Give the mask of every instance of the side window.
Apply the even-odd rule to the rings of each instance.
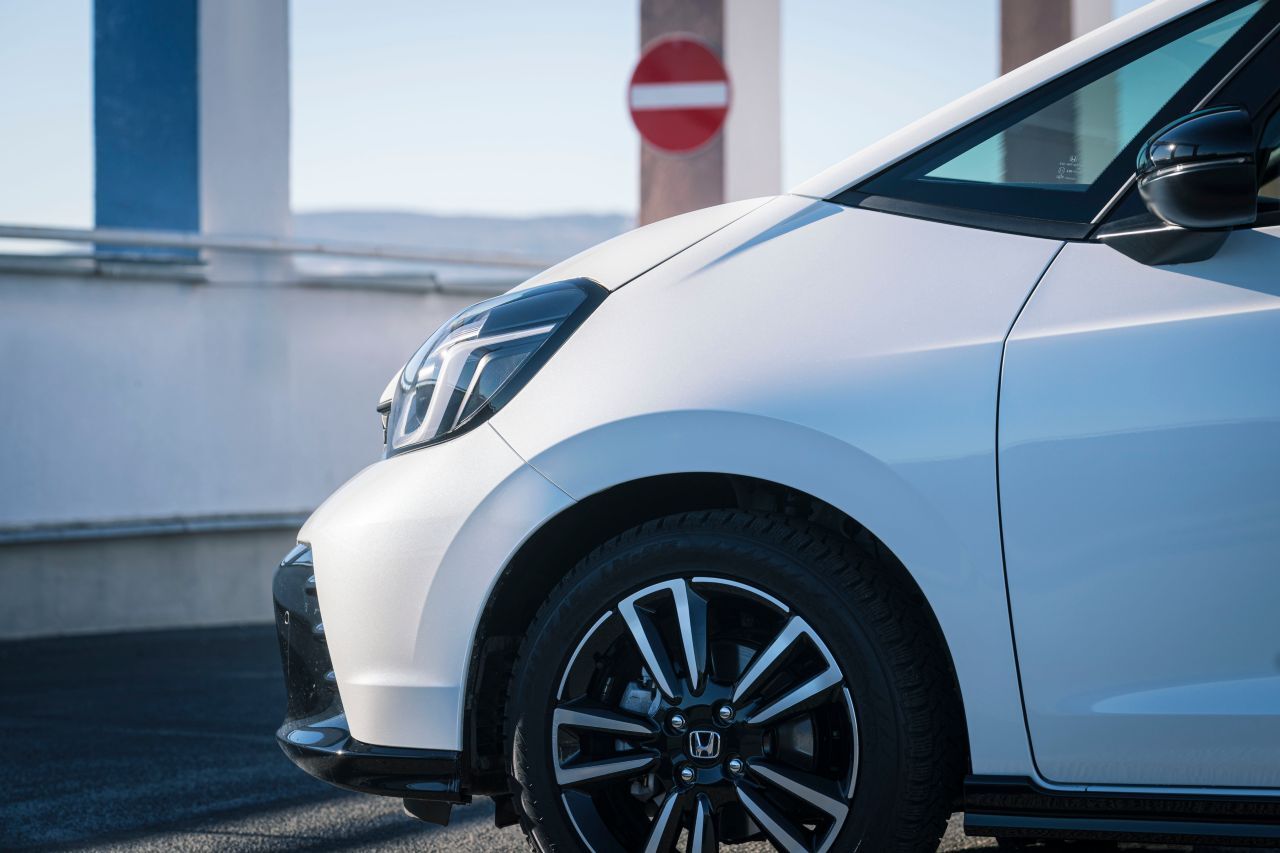
[[[1020,217],[1076,223],[1088,223],[1132,173],[1137,150],[1151,132],[1197,105],[1258,38],[1254,28],[1245,29],[1264,7],[1280,5],[1280,0],[1218,3],[1097,60],[1084,69],[1053,82],[881,173],[855,189],[861,194]]]

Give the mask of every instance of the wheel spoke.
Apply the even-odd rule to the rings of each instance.
[[[672,589],[676,607],[677,619],[689,677],[694,693],[700,693],[706,669],[707,643],[707,601],[695,592],[686,580],[678,580]]]
[[[697,799],[694,821],[689,840],[689,853],[715,853],[718,848],[714,824],[712,818],[712,806],[709,798],[705,794],[700,794]]]
[[[582,846],[591,853],[621,853],[622,850],[609,826],[602,818],[590,793],[578,790],[568,790],[561,794],[561,801],[568,817],[582,842]]]
[[[793,796],[802,800],[817,808],[838,822],[842,822],[848,813],[848,802],[843,798],[839,783],[811,774],[781,765],[763,761],[749,763],[750,770],[758,777]]]
[[[641,612],[636,603],[639,597],[649,591],[643,591],[626,599],[619,604],[619,609],[646,666],[660,690],[669,699],[674,700],[677,696],[674,686],[675,678],[669,657],[664,650],[660,636],[649,614]]]
[[[556,708],[553,713],[553,728],[557,745],[559,741],[559,729],[563,727],[609,733],[624,739],[651,738],[659,732],[657,726],[648,720],[626,714],[610,709],[580,702],[575,702]]]
[[[672,850],[681,828],[681,822],[679,818],[683,810],[680,803],[681,792],[673,790],[668,795],[654,820],[648,838],[644,847],[644,853],[655,853]]]
[[[764,708],[750,714],[746,722],[752,725],[763,725],[776,719],[808,708],[827,691],[841,683],[842,677],[839,671],[832,666],[791,690]]]
[[[736,787],[739,799],[753,819],[762,829],[776,848],[787,853],[808,853],[808,845],[799,830],[775,807],[762,796],[757,795],[745,785],[740,784]]]
[[[671,656],[666,649],[651,612],[638,605],[639,601],[662,592],[670,594],[673,598],[686,669],[693,689],[699,692],[705,667],[707,643],[706,634],[706,600],[692,591],[685,579],[678,579],[648,587],[620,602],[618,609],[624,620],[647,668],[661,691],[670,700],[678,699],[677,681]]]
[[[557,783],[564,787],[571,787],[602,782],[620,777],[627,777],[635,775],[656,765],[659,757],[657,752],[626,753],[603,759],[586,761],[563,765],[558,762],[555,771]]]
[[[776,669],[786,651],[808,630],[807,624],[797,617],[792,617],[787,622],[780,633],[762,650],[752,659],[746,671],[740,678],[734,689],[733,700],[735,704],[741,703],[764,678]]]

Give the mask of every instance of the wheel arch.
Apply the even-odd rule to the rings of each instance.
[[[496,580],[477,625],[465,689],[464,742],[471,761],[471,785],[474,793],[504,793],[506,789],[503,761],[505,746],[503,735],[507,688],[519,642],[552,589],[581,559],[607,540],[645,521],[675,513],[705,509],[740,509],[782,513],[824,528],[873,548],[886,568],[924,616],[952,677],[957,709],[962,718],[964,762],[969,765],[970,748],[959,676],[949,643],[934,610],[919,583],[897,555],[875,533],[845,511],[801,489],[752,476],[712,472],[664,473],[622,482],[586,496],[545,521],[513,555]]]

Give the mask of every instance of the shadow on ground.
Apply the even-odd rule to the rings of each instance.
[[[432,827],[403,816],[398,801],[343,792],[317,782],[293,767],[278,749],[272,735],[283,713],[284,699],[272,626],[254,626],[0,643],[0,722],[8,736],[0,755],[0,849],[207,851],[307,850],[528,851],[517,829],[495,830],[488,801],[455,811],[449,828]],[[964,839],[955,819],[940,850],[965,850],[991,846],[983,839]],[[751,844],[736,849],[749,853],[767,848]]]

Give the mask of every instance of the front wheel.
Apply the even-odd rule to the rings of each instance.
[[[871,549],[776,516],[719,510],[668,517],[631,530],[598,549],[568,574],[539,612],[518,656],[509,702],[509,772],[523,827],[539,850],[703,852],[759,838],[784,851],[866,850],[919,852],[936,850],[960,776],[957,745],[958,705],[942,652],[915,604]]]

